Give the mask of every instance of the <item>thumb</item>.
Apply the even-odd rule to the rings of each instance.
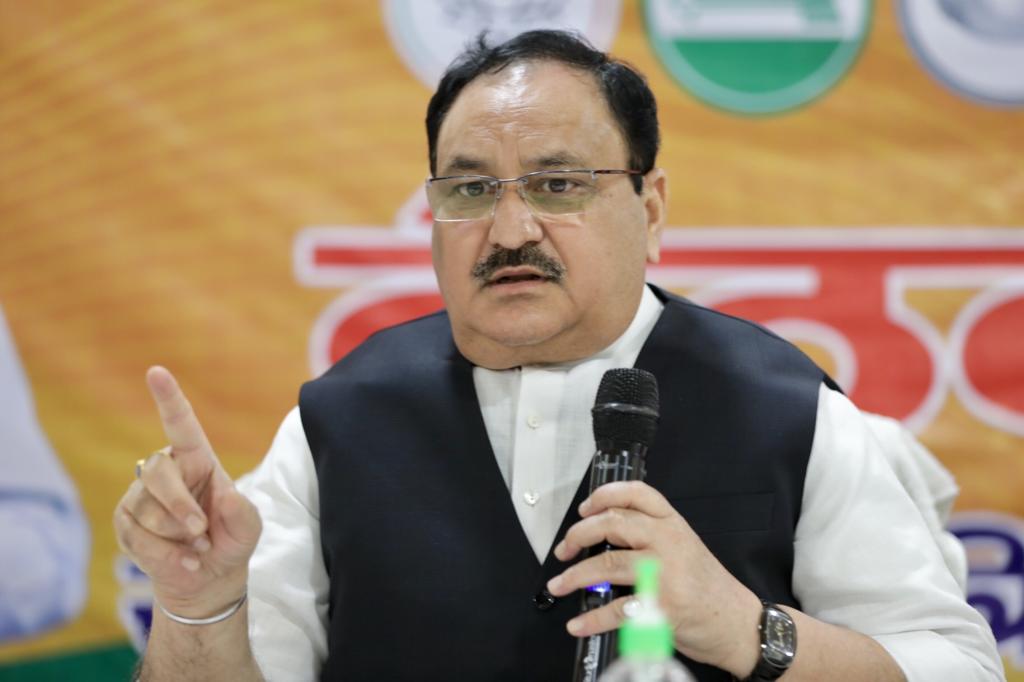
[[[217,490],[215,494],[217,511],[215,519],[211,519],[211,539],[214,545],[222,547],[226,554],[241,561],[249,559],[256,545],[262,530],[262,522],[258,511],[253,503],[235,487],[234,483],[222,472],[222,476],[217,476]]]

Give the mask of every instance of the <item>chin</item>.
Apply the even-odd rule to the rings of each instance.
[[[509,348],[522,348],[542,344],[556,335],[555,331],[544,329],[537,329],[524,325],[510,328],[491,330],[480,330],[481,335],[502,346]]]
[[[549,314],[511,314],[507,313],[494,315],[498,319],[483,320],[481,324],[475,325],[473,331],[495,343],[508,348],[522,348],[541,344],[557,336],[567,328],[563,320]]]

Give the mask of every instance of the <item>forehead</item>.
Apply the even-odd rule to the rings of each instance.
[[[592,74],[555,62],[517,62],[496,73],[480,76],[464,88],[451,107],[441,126],[437,143],[437,172],[442,175],[453,171],[526,172],[546,167],[622,167],[627,160],[626,143]]]

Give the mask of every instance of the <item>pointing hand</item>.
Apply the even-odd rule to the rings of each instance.
[[[152,580],[155,597],[163,607],[178,615],[191,618],[203,618],[221,612],[245,594],[249,560],[261,532],[261,521],[255,506],[238,491],[218,460],[191,406],[172,375],[163,367],[151,367],[145,378],[158,410],[169,445],[148,457],[140,466],[138,478],[131,484],[115,509],[114,524],[118,542],[122,549]]]

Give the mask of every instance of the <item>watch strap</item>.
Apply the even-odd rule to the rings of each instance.
[[[787,669],[782,669],[778,668],[763,658],[758,659],[758,663],[751,675],[742,682],[771,682],[776,680],[784,674]]]

